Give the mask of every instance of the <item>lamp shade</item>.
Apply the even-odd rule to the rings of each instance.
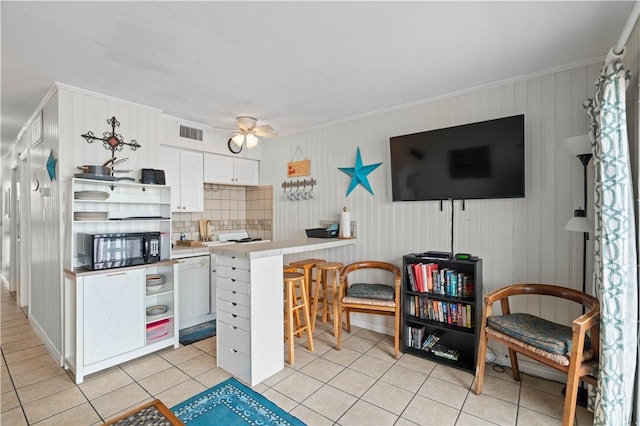
[[[566,224],[564,229],[568,231],[576,232],[589,233],[593,233],[594,229],[593,225],[586,216],[585,210],[580,209],[574,210],[574,215]]]
[[[576,136],[565,139],[563,143],[566,151],[575,156],[592,153],[591,141],[589,135],[579,135],[581,136]]]
[[[238,147],[241,146],[245,139],[245,136],[241,133],[239,133],[232,137],[232,140]]]
[[[247,149],[248,148],[252,148],[256,147],[258,142],[258,138],[254,135],[252,133],[248,133],[246,136]]]

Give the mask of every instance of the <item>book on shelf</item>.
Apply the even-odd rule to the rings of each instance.
[[[427,264],[426,272],[427,282],[427,291],[429,292],[433,292],[434,290],[433,277],[433,271],[437,271],[438,267],[438,265],[434,263],[431,263]]]
[[[421,348],[423,350],[427,352],[429,352],[432,348],[439,340],[440,338],[437,332],[434,332],[429,335],[425,340]]]
[[[422,285],[422,269],[419,263],[415,263],[417,264],[412,264],[412,267],[415,279],[416,291],[421,292],[423,292]]]
[[[406,264],[407,270],[407,275],[409,279],[409,283],[411,291],[417,291],[416,283],[414,274],[413,269],[411,264]]]
[[[443,345],[438,342],[431,347],[431,351],[434,355],[456,361],[458,360],[460,354],[458,350]]]
[[[415,348],[420,349],[422,345],[423,338],[424,336],[425,326],[420,327],[408,327],[409,342],[409,346]]]

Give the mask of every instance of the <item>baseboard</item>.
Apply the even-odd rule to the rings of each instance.
[[[392,336],[394,335],[394,331],[393,327],[389,327],[385,325],[364,320],[362,318],[358,318],[358,315],[352,312],[350,321],[351,325],[377,332]],[[402,336],[399,337],[402,338]]]
[[[521,355],[518,359],[518,363],[520,371],[529,375],[566,384],[567,375],[559,371],[536,362]],[[358,327],[381,333],[388,335],[393,336],[394,332],[393,327],[389,327],[383,324],[366,320],[377,316],[370,316],[351,314],[351,324]],[[511,362],[508,354],[504,354],[496,353],[496,358],[493,362],[504,367],[511,367]]]
[[[567,375],[557,370],[538,363],[523,356],[519,356],[518,359],[518,366],[520,371],[529,375],[561,383],[566,383],[567,379]],[[511,367],[511,361],[508,355],[501,354],[496,356],[494,363],[509,368]]]
[[[29,321],[33,328],[40,337],[48,351],[61,368],[64,366],[64,362],[62,354],[56,349],[54,344],[50,340],[44,331],[37,322],[30,318],[29,317]]]

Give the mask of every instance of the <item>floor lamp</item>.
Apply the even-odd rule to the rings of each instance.
[[[565,149],[571,154],[577,157],[583,165],[584,201],[584,209],[581,208],[574,210],[574,214],[565,225],[565,230],[573,232],[583,232],[583,250],[582,255],[583,259],[582,268],[582,292],[586,294],[586,245],[589,238],[589,233],[593,233],[594,230],[593,225],[586,216],[587,196],[587,166],[592,157],[591,142],[588,134],[569,138],[564,140]],[[588,393],[582,381],[581,386],[578,390],[577,400],[577,404],[586,407],[587,405]],[[584,305],[581,312],[585,313]],[[562,393],[566,393],[566,388],[564,388]]]

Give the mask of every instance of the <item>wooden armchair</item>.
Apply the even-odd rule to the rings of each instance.
[[[516,284],[505,287],[486,296],[480,332],[480,338],[475,381],[473,392],[480,395],[482,389],[488,340],[492,339],[508,347],[514,380],[521,381],[516,354],[518,353],[534,359],[548,366],[564,372],[568,375],[564,405],[563,426],[573,425],[574,421],[578,385],[581,380],[596,386],[598,365],[600,305],[597,299],[587,294],[569,288],[552,285],[538,284]],[[509,303],[509,297],[518,295],[541,295],[557,297],[579,303],[587,311],[572,322],[571,327],[559,325],[535,316],[527,314],[511,313]],[[501,305],[503,314],[499,316],[492,316],[492,304],[499,301]]]
[[[340,278],[340,287],[337,296],[339,323],[336,349],[341,350],[342,324],[342,317],[346,314],[346,330],[350,332],[350,312],[356,312],[394,316],[394,339],[395,347],[394,354],[395,358],[399,359],[399,348],[401,305],[400,301],[401,271],[397,266],[389,263],[377,261],[361,261],[344,266],[341,271]],[[361,283],[349,283],[349,274],[362,269],[380,270],[390,272],[387,284]]]

